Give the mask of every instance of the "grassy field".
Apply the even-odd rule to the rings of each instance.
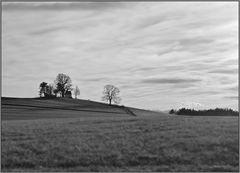
[[[156,113],[142,110],[132,109],[138,116],[130,116],[121,109],[94,102],[82,101],[72,103],[68,100],[63,101],[55,100],[20,100],[4,99],[2,102],[2,144],[1,161],[2,171],[102,171],[203,171],[213,171],[218,172],[239,171],[238,124],[238,117],[210,117],[172,116],[161,113]],[[88,112],[94,110],[97,112]]]

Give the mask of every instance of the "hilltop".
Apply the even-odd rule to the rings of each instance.
[[[167,114],[156,112],[135,108],[122,106],[112,105],[107,104],[94,101],[78,99],[60,98],[53,98],[49,99],[45,98],[21,98],[1,97],[2,115],[2,120],[21,120],[32,119],[55,118],[73,118],[82,117],[109,116],[132,116],[155,115],[167,115]]]

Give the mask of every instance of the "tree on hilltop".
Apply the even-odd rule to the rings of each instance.
[[[47,96],[53,96],[54,94],[53,90],[54,92],[54,88],[53,84],[50,84],[46,86],[46,89],[45,96],[49,97]]]
[[[110,106],[111,105],[113,101],[115,104],[119,104],[121,100],[122,99],[118,96],[120,92],[120,90],[116,87],[112,85],[105,85],[104,88],[102,100],[105,101],[109,102]]]
[[[55,96],[53,94],[54,88],[53,84],[48,84],[47,82],[44,82],[40,83],[39,89],[40,87],[39,93],[40,97],[50,97]]]
[[[58,74],[55,81],[56,88],[59,93],[60,91],[61,97],[64,97],[66,92],[69,91],[73,90],[72,89],[71,86],[72,88],[72,83],[71,79],[68,75],[64,74]]]
[[[39,93],[40,97],[41,97],[45,96],[47,84],[46,82],[41,82],[39,86],[39,90],[40,88]]]

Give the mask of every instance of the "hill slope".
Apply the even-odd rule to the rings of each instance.
[[[71,118],[84,117],[107,116],[121,116],[140,115],[140,116],[144,115],[155,114],[159,115],[161,114],[149,111],[133,108],[124,107],[120,106],[113,105],[111,106],[107,104],[86,100],[61,98],[50,99],[40,98],[11,98],[3,97],[1,100],[2,120],[22,120],[31,119],[54,118]]]

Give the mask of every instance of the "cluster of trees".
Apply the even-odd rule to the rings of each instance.
[[[54,84],[49,84],[46,82],[41,82],[39,86],[39,93],[40,97],[45,97],[49,98],[56,97],[68,97],[72,98],[72,92],[70,91],[73,91],[76,99],[80,94],[80,90],[77,85],[75,89],[72,88],[72,81],[70,77],[68,75],[64,74],[60,73],[62,74],[58,74],[54,82]],[[119,104],[121,100],[121,99],[119,96],[120,90],[116,87],[112,85],[105,85],[104,88],[102,100],[105,101],[109,102],[110,106],[112,103]]]
[[[54,88],[53,84],[49,84],[46,82],[41,82],[39,87],[40,89],[39,93],[40,97],[49,97],[53,95],[53,92],[55,96],[57,93],[57,89],[54,89]]]
[[[205,110],[198,110],[182,108],[178,110],[171,109],[169,112],[170,114],[185,115],[202,116],[238,116],[239,114],[239,112],[237,111],[235,111],[231,109],[226,109],[220,108]]]
[[[60,73],[62,74],[58,74],[54,82],[54,84],[49,84],[46,82],[41,82],[39,86],[39,93],[40,97],[58,97],[56,96],[63,97],[67,97],[65,96],[72,97],[72,92],[70,91],[74,91],[75,98],[80,95],[80,91],[77,85],[75,89],[72,88],[72,81],[70,77],[68,75],[64,74]]]

